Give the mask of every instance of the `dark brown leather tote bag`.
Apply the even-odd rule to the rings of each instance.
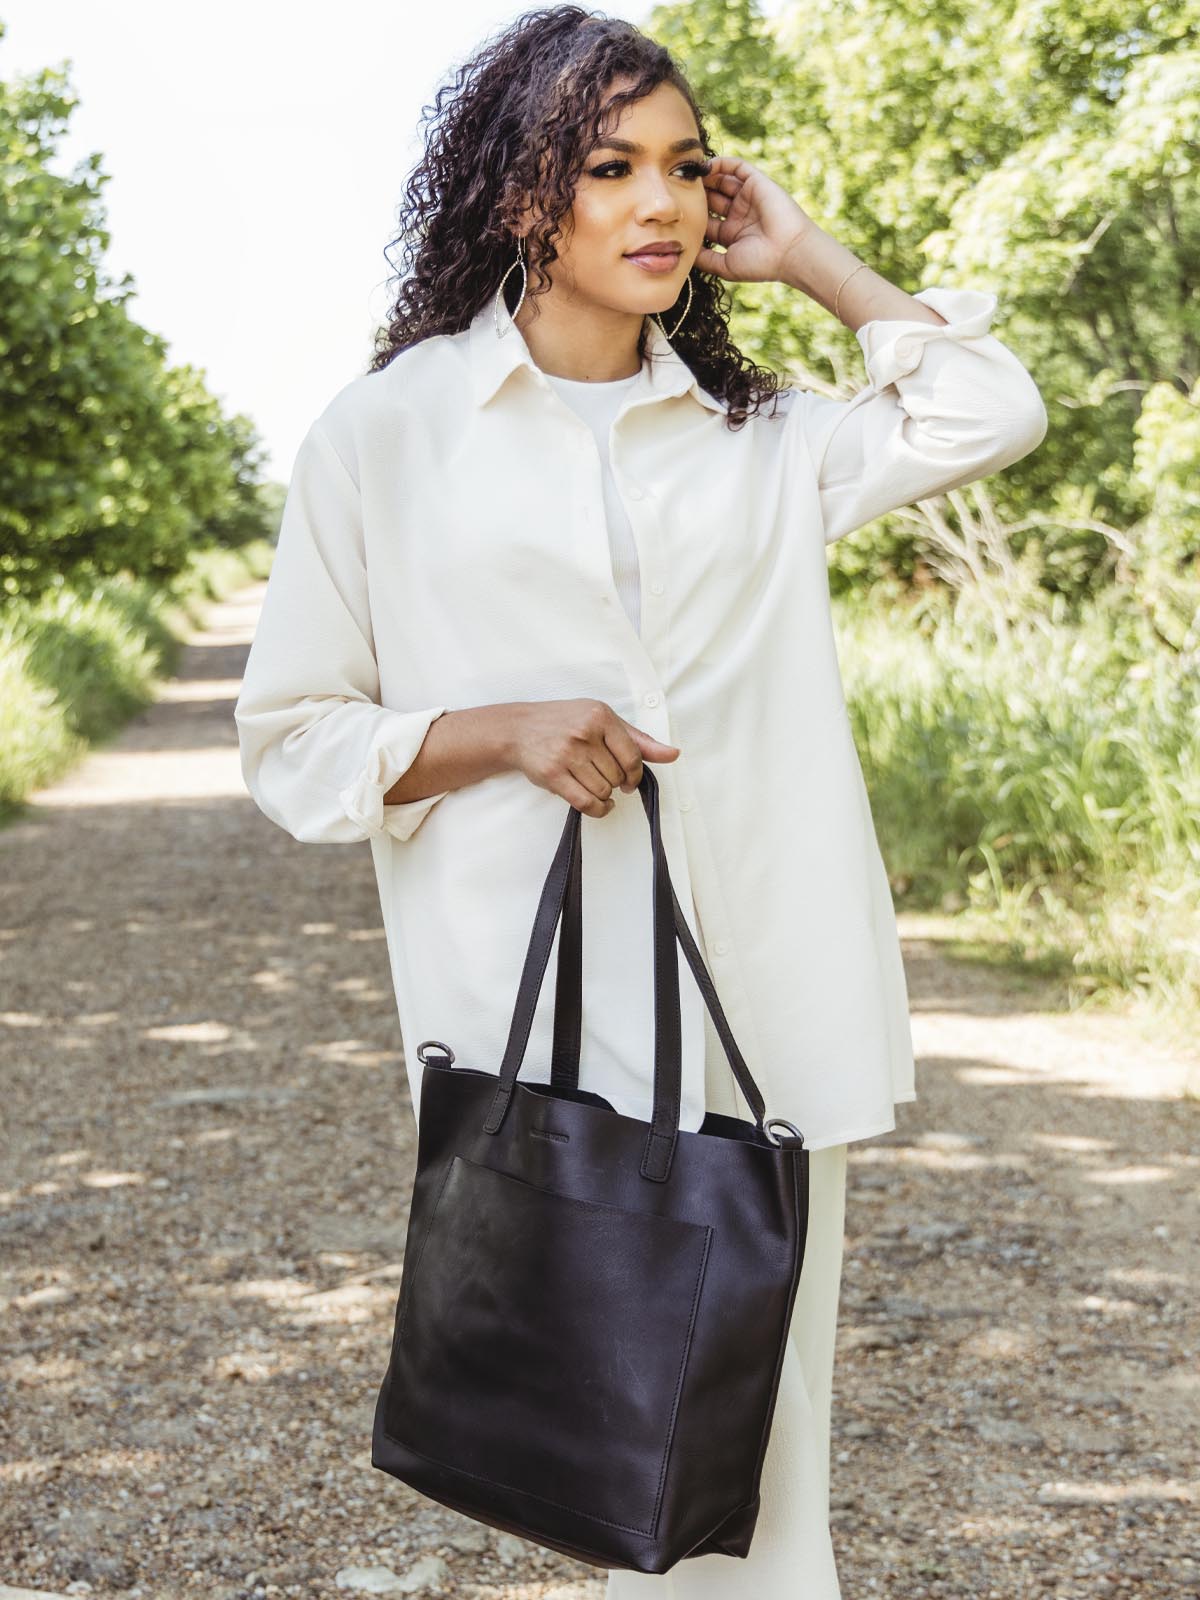
[[[376,1399],[371,1463],[434,1501],[588,1564],[662,1574],[684,1558],[709,1553],[747,1556],[759,1510],[759,1482],[808,1232],[809,1154],[799,1129],[766,1111],[672,888],[661,836],[657,780],[646,763],[639,789],[652,838],[655,1024],[652,1121],[629,1117],[578,1083],[581,1024],[581,813],[572,805],[539,901],[500,1072],[464,1064],[440,1040],[423,1041],[417,1160],[389,1364]],[[680,1130],[681,1034],[677,937],[696,978],[755,1122],[709,1111],[698,1131]],[[517,1080],[560,918],[551,1075],[548,1084]]]

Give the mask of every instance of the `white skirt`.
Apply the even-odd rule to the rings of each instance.
[[[761,1506],[749,1553],[744,1559],[719,1553],[682,1559],[666,1574],[647,1574],[616,1568],[608,1572],[606,1600],[641,1600],[652,1595],[664,1600],[793,1600],[841,1600],[829,1522],[830,1433],[834,1350],[842,1265],[847,1164],[846,1143],[810,1151],[810,1211],[805,1254],[761,1477]],[[709,1110],[747,1117],[729,1065],[706,1009],[706,1104]]]

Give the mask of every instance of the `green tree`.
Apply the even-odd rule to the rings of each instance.
[[[938,0],[804,0],[769,22],[752,0],[695,0],[656,8],[650,27],[691,73],[721,145],[763,166],[822,225],[909,292],[935,282],[994,289],[1000,302],[993,328],[1031,368],[1047,401],[1051,429],[1042,447],[988,484],[984,508],[968,490],[954,512],[1010,529],[1015,559],[1028,552],[1042,584],[1076,598],[1138,568],[1117,558],[1132,529],[1153,536],[1177,586],[1197,576],[1196,513],[1173,502],[1168,538],[1158,488],[1146,477],[1144,436],[1154,435],[1156,461],[1186,450],[1200,372],[1200,216],[1196,178],[1200,141],[1200,0]],[[825,312],[777,285],[737,287],[739,336],[760,357],[829,392],[847,392],[862,379],[854,338]],[[836,583],[888,565],[908,577],[921,550],[940,539],[935,520],[903,512],[839,544],[831,556]]]
[[[0,596],[35,597],[65,578],[78,586],[121,570],[164,579],[184,568],[191,550],[208,545],[239,545],[265,531],[258,476],[263,453],[248,417],[224,415],[196,369],[167,364],[165,341],[137,324],[124,305],[133,291],[130,274],[116,284],[107,277],[102,259],[110,239],[103,225],[101,157],[94,152],[64,177],[50,167],[76,101],[62,70],[48,70],[0,84]]]

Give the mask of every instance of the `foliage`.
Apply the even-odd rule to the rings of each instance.
[[[896,891],[913,905],[959,904],[962,891],[1027,954],[1065,947],[1078,986],[1158,989],[1158,998],[1196,1010],[1200,993],[1200,676],[1153,640],[1150,620],[1123,607],[1113,588],[1074,623],[1062,595],[998,635],[993,616],[970,588],[954,601],[943,591],[929,591],[917,603],[897,590],[886,604],[879,590],[867,601],[838,602],[839,648],[855,740],[862,759],[880,843]]]
[[[64,176],[51,165],[76,100],[62,71],[48,70],[0,85],[0,605],[18,595],[32,599],[68,578],[77,587],[124,570],[161,581],[185,569],[190,550],[207,545],[237,546],[265,531],[258,481],[261,452],[249,418],[224,415],[196,368],[167,364],[165,341],[135,323],[124,304],[134,292],[129,274],[116,285],[105,274],[101,158],[95,152]]]
[[[161,677],[175,669],[184,628],[199,622],[204,604],[268,573],[273,550],[272,542],[260,539],[234,548],[212,547],[190,553],[179,573],[164,583],[123,574],[90,582],[83,592],[63,583],[34,599],[12,599],[0,614],[0,823],[18,813],[25,796],[61,776],[95,743],[116,733],[129,716],[156,698]]]
[[[1158,538],[1160,564],[1174,562],[1171,581],[1197,582],[1198,544],[1195,503],[1168,514],[1191,520],[1162,543],[1164,508],[1143,465],[1150,431],[1157,464],[1193,458],[1200,359],[1200,189],[1200,0],[938,0],[804,0],[769,23],[751,0],[692,0],[655,9],[651,26],[688,70],[720,140],[775,177],[820,224],[910,293],[931,283],[985,287],[999,296],[993,329],[1032,370],[1047,402],[1051,430],[1039,449],[988,484],[1001,521],[1021,524],[1011,536],[1015,556],[1031,544],[1043,585],[1077,599],[1111,583],[1123,534]],[[852,336],[822,310],[782,285],[739,286],[738,340],[809,387],[846,394],[862,381],[862,361]],[[912,580],[938,532],[911,518],[891,519],[838,543],[831,572],[836,592],[883,570]]]

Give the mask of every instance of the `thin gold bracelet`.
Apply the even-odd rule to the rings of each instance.
[[[855,273],[868,265],[866,262],[861,262],[849,272],[839,285],[835,293],[834,310],[835,317],[840,321],[839,301],[841,290],[849,280]]]

